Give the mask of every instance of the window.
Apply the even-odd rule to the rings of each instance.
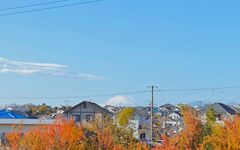
[[[80,122],[80,115],[74,115],[73,117],[75,122]]]
[[[1,139],[1,143],[6,144],[7,144],[7,140],[5,136],[6,135],[5,131],[4,133],[2,133]]]
[[[83,103],[83,108],[86,109],[87,109],[87,104],[85,103]]]
[[[220,114],[218,114],[217,117],[217,121],[219,121],[224,120],[222,118],[224,117]]]
[[[141,133],[140,136],[140,140],[145,140],[146,136],[146,133]]]
[[[93,120],[93,116],[91,115],[86,115],[86,122],[94,121]]]

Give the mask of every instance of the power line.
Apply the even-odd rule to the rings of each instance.
[[[31,97],[25,96],[20,97],[16,96],[11,97],[7,96],[0,96],[0,99],[72,99],[87,98],[104,97],[109,97],[119,95],[132,95],[145,93],[149,93],[152,91],[147,90],[144,90],[140,91],[136,91],[124,92],[108,94],[102,94],[88,95],[70,96],[51,96],[53,97],[35,96]],[[164,92],[174,92],[195,91],[206,91],[217,90],[234,89],[240,88],[240,85],[238,85],[234,86],[219,87],[211,88],[202,88],[184,89],[163,89],[155,90],[153,91]]]
[[[38,6],[46,5],[58,3],[69,1],[71,0],[56,0],[54,1],[44,2],[40,3],[36,3],[27,5],[17,6],[13,7],[5,8],[0,9],[0,11],[5,11],[19,9],[31,7]]]
[[[237,86],[232,86],[220,87],[206,88],[197,88],[193,89],[195,88],[191,89],[164,89],[156,90],[154,91],[165,92],[177,92],[192,91],[206,91],[217,90],[232,89],[240,88],[240,85],[235,85]]]
[[[19,11],[14,12],[10,13],[0,14],[0,17],[14,15],[28,13],[40,11],[55,9],[59,8],[70,7],[80,5],[94,3],[99,2],[104,0],[92,0],[90,1],[80,2],[76,3],[72,3],[63,5],[48,7],[36,9],[29,10]]]
[[[0,99],[72,99],[87,98],[103,97],[109,97],[119,95],[131,95],[145,93],[150,92],[148,91],[144,90],[146,91],[140,91],[124,92],[120,93],[108,94],[90,95],[76,96],[65,96],[49,97],[2,97],[4,96],[0,97]]]

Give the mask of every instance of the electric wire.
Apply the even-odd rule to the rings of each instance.
[[[0,17],[7,16],[15,15],[19,14],[23,14],[28,13],[41,11],[55,9],[59,8],[70,7],[80,5],[94,3],[99,2],[104,0],[89,0],[91,1],[87,1],[81,2],[73,3],[61,5],[48,7],[41,8],[28,10],[19,11],[7,13],[0,14]]]

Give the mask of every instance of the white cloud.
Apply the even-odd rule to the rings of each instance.
[[[81,79],[92,79],[90,80],[103,79],[100,77],[95,75],[82,73],[76,73],[70,72],[66,69],[68,69],[68,66],[63,65],[59,64],[41,63],[23,62],[13,61],[3,58],[0,57],[0,73],[13,73],[21,75],[37,75],[50,76],[63,77]]]
[[[123,95],[119,95],[114,97],[113,97],[106,102],[106,105],[117,106],[126,107],[130,107],[134,106],[135,102],[136,101],[132,98],[128,96]]]

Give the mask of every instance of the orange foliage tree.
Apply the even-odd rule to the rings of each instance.
[[[156,149],[163,150],[165,149],[170,150],[193,150],[197,149],[199,142],[200,144],[202,133],[202,127],[200,119],[199,119],[196,111],[192,108],[188,106],[182,106],[181,110],[182,110],[184,125],[184,130],[177,135],[177,136],[169,138],[170,137],[164,136],[164,137],[162,146],[161,146]]]
[[[204,134],[203,128],[196,111],[190,107],[184,106],[182,109],[184,125],[183,130],[177,135],[173,137],[169,137],[163,134],[163,144],[152,148],[147,145],[140,142],[133,138],[132,131],[118,126],[108,120],[101,122],[103,123],[96,122],[92,122],[90,126],[83,125],[74,123],[72,119],[68,121],[64,120],[59,120],[50,125],[42,125],[29,129],[22,137],[20,129],[16,128],[10,133],[5,135],[12,150],[22,149],[27,150],[63,150],[61,149],[76,150],[86,149],[93,150],[143,150],[218,150],[222,149],[231,150],[240,150],[240,117],[237,116],[232,119],[224,121],[224,125],[220,125],[216,123],[210,126],[212,131],[208,134]]]
[[[97,149],[100,150],[129,150],[127,149],[136,150],[146,150],[150,149],[144,144],[140,144],[137,140],[132,137],[132,132],[118,127],[109,121],[101,125],[98,123],[92,122],[90,127],[79,124],[75,124],[73,120],[68,121],[64,120],[57,120],[54,124],[48,125],[40,125],[36,127],[32,128],[25,132],[23,136],[19,136],[18,132],[14,131],[8,134],[7,139],[9,142],[9,146],[13,149],[36,150],[63,150],[61,149],[76,150],[86,149],[93,150]]]
[[[202,150],[207,149],[218,149],[235,150],[239,150],[240,148],[240,118],[239,116],[235,116],[232,120],[230,119],[224,121],[224,125],[215,124],[212,128],[212,133],[209,135],[205,137],[204,136],[203,143],[201,144],[201,148]]]
[[[175,144],[176,144],[176,142],[174,138],[169,138],[165,135],[162,136],[163,142],[164,143],[160,146],[157,146],[153,149],[156,150],[178,150],[178,149]]]
[[[9,144],[11,148],[11,149],[16,150],[18,150],[20,147],[20,143],[22,131],[21,126],[13,126],[13,131],[11,132],[6,134],[6,138],[8,139]]]
[[[132,133],[131,131],[127,130],[124,128],[118,127],[108,120],[104,124],[104,126],[99,126],[96,124],[87,129],[92,132],[96,136],[91,136],[86,139],[90,140],[90,143],[95,143],[91,146],[93,147],[87,147],[88,149],[92,149],[111,150],[126,150],[131,149],[135,150],[137,147],[137,140],[133,138]]]
[[[61,149],[80,149],[82,145],[81,146],[81,141],[84,137],[83,131],[82,128],[76,125],[75,124],[73,120],[69,120],[71,121],[56,121],[56,123],[49,125],[42,125],[30,129],[21,137],[14,131],[8,134],[6,137],[11,147],[14,148],[16,147],[28,150],[40,150]]]
[[[202,134],[202,125],[197,113],[193,108],[186,106],[185,107],[183,111],[184,129],[177,137],[176,140],[177,140],[177,144],[180,149],[192,150],[197,149],[197,147],[200,142]]]

